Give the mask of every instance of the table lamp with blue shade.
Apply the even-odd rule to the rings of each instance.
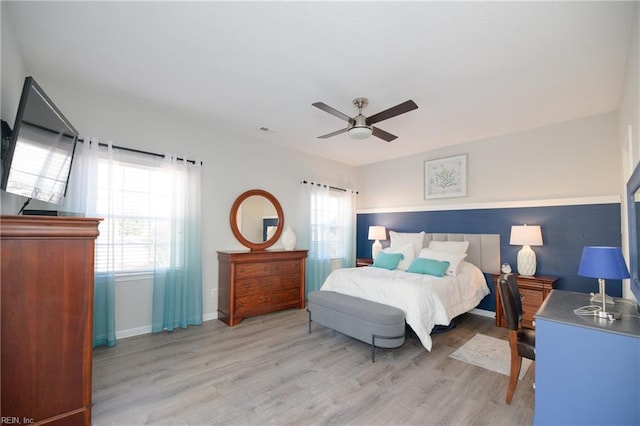
[[[605,294],[605,279],[622,279],[631,278],[620,247],[609,247],[587,246],[583,248],[581,261],[579,266],[578,275],[586,277],[597,278],[599,285],[599,293],[592,296],[591,301],[602,302],[602,308],[596,316],[612,319],[612,315],[606,311],[606,303],[614,304],[613,298]]]

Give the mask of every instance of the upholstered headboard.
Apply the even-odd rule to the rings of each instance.
[[[444,233],[425,233],[424,240],[424,247],[428,247],[430,241],[469,241],[469,247],[467,251],[467,257],[465,260],[477,266],[485,273],[499,273],[501,264],[500,251],[500,234],[466,234]]]

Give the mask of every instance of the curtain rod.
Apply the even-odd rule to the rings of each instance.
[[[303,184],[307,184],[321,186],[327,187],[330,189],[336,190],[344,192],[346,192],[351,191],[358,195],[358,191],[341,188],[328,185],[309,181],[305,180],[302,180],[301,183]]]
[[[111,144],[114,149],[115,149],[147,155],[153,156],[161,158],[165,158],[164,154],[157,153],[125,147]],[[179,157],[175,158],[180,161],[185,161],[192,164],[196,164],[195,160],[184,159]],[[98,145],[104,147],[108,147],[108,144],[103,143],[98,141]],[[78,138],[77,141],[83,143],[85,142],[83,138]],[[202,161],[200,161],[200,165],[204,165]]]

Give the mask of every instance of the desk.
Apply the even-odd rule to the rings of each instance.
[[[553,290],[545,300],[535,316],[536,322],[535,406],[534,425],[560,424],[565,425],[577,424],[640,425],[640,320],[636,306],[627,301],[617,300],[615,306],[608,305],[607,310],[615,310],[623,313],[622,320],[612,321],[591,316],[577,316],[573,309],[592,304],[587,293]]]

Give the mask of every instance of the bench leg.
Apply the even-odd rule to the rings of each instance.
[[[372,347],[372,363],[375,363],[375,342],[376,338],[389,339],[396,339],[400,338],[405,337],[405,334],[404,334],[397,336],[384,336],[372,334],[372,344],[371,342]]]

